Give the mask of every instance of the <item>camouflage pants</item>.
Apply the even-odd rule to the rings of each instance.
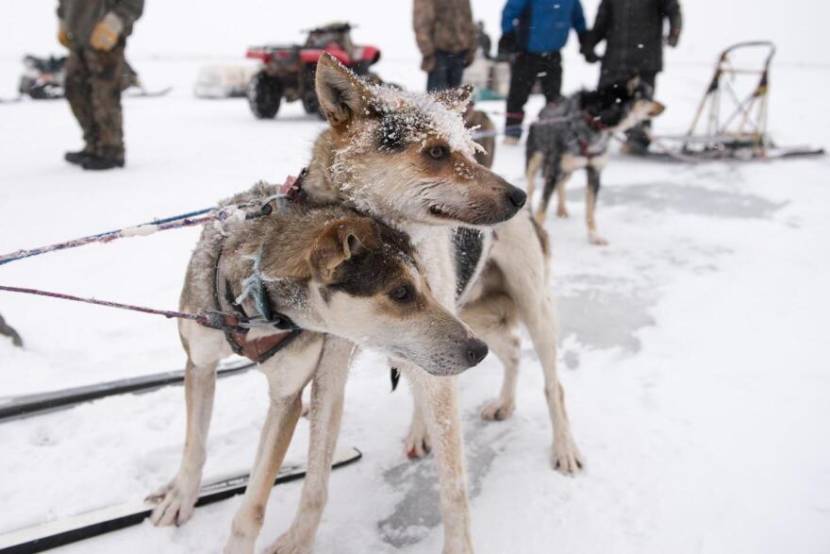
[[[99,51],[91,48],[75,49],[70,52],[65,68],[65,93],[74,114],[82,129],[85,143],[85,151],[107,157],[123,159],[124,155],[121,98],[123,76],[125,71],[124,44],[120,43],[109,52]]]

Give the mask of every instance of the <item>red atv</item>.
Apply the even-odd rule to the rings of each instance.
[[[250,107],[256,118],[275,118],[283,98],[289,101],[301,100],[306,113],[320,115],[319,104],[315,91],[315,69],[320,56],[326,51],[359,75],[367,76],[376,82],[380,78],[369,73],[369,67],[380,59],[380,50],[373,46],[360,46],[353,44],[350,33],[353,27],[348,23],[333,23],[309,31],[305,45],[269,45],[249,48],[245,57],[260,60],[263,64],[261,69],[250,81],[247,93]]]

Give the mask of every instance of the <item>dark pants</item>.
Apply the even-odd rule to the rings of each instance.
[[[519,52],[511,66],[511,81],[507,99],[506,134],[517,138],[521,137],[521,125],[524,118],[524,107],[537,80],[541,80],[542,89],[548,103],[558,100],[561,92],[562,74],[561,56],[560,51],[541,54]]]
[[[65,93],[73,113],[82,129],[85,146],[84,150],[90,153],[106,157],[120,159],[124,159],[124,146],[123,142],[121,96],[125,68],[124,47],[123,41],[107,52],[86,48],[71,51],[65,66]]]
[[[625,143],[630,151],[636,153],[646,153],[650,144],[650,140],[651,120],[646,120],[625,132],[627,138]],[[614,73],[603,68],[600,75],[599,88],[631,78],[633,75],[629,76],[625,76],[619,73]],[[650,87],[650,92],[649,99],[653,99],[656,88],[656,72],[639,72],[637,74],[643,82],[647,83]]]
[[[433,70],[428,73],[427,86],[427,92],[434,92],[461,86],[465,65],[466,53],[465,51],[454,53],[439,50],[435,52],[435,66]]]

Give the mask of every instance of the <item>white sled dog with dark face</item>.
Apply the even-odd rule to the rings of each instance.
[[[589,240],[592,244],[604,245],[608,242],[597,233],[595,213],[600,186],[600,175],[607,162],[607,152],[610,139],[614,133],[626,131],[645,120],[658,115],[665,109],[662,104],[651,99],[652,88],[637,77],[628,81],[612,84],[593,91],[580,91],[559,103],[548,105],[540,111],[537,122],[531,126],[526,145],[526,175],[528,195],[532,199],[535,186],[535,178],[541,168],[544,180],[543,196],[536,210],[536,220],[543,225],[550,198],[554,191],[558,191],[557,217],[569,217],[565,202],[565,185],[574,172],[583,168],[587,171],[586,204],[586,218]]]
[[[526,195],[474,161],[476,148],[461,119],[470,91],[464,90],[432,97],[367,85],[330,57],[324,55],[317,68],[317,94],[330,126],[316,142],[303,189],[311,201],[345,204],[381,220],[412,237],[415,252],[434,297],[451,313],[461,301],[463,317],[505,364],[506,376],[499,398],[484,407],[483,416],[491,420],[509,418],[515,407],[515,386],[520,344],[511,330],[520,319],[527,326],[545,373],[545,392],[553,425],[553,466],[570,474],[581,466],[580,456],[572,438],[556,369],[556,350],[553,306],[547,285],[547,244],[545,232],[522,210]],[[471,554],[472,542],[455,378],[433,376],[394,354],[393,363],[410,379],[417,406],[406,444],[407,453],[418,456],[433,448],[438,466],[445,554]],[[318,362],[312,394],[309,463],[298,512],[289,530],[267,551],[310,553],[326,501],[328,477],[342,410],[345,375],[352,349],[343,340],[327,338],[337,347],[325,348]],[[186,448],[181,470],[168,495],[175,495],[181,484],[195,491],[189,479],[198,481],[204,461],[204,440],[210,415],[210,400],[203,400],[200,406],[187,408],[203,442],[189,452]],[[254,509],[237,515],[231,544],[251,544],[262,523],[262,514]],[[188,380],[188,397],[212,398],[216,378],[211,368]],[[461,225],[478,228],[455,231]]]

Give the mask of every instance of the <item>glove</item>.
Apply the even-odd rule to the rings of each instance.
[[[427,56],[423,56],[422,60],[421,69],[426,72],[430,72],[434,70],[436,65],[436,60],[434,54]]]
[[[71,48],[72,44],[70,37],[65,24],[63,21],[59,21],[59,27],[57,37],[58,42],[62,45],[67,48]]]
[[[471,48],[467,50],[466,49],[465,54],[464,67],[466,68],[472,65],[475,60],[476,54],[476,48]]]
[[[592,64],[597,62],[601,59],[595,53],[593,44],[588,33],[586,32],[578,34],[580,45],[580,51],[587,63]]]
[[[94,28],[90,37],[90,44],[95,50],[110,51],[115,46],[118,41],[123,30],[123,22],[116,14],[109,12]]]
[[[517,53],[518,47],[516,33],[513,31],[503,34],[501,37],[498,44],[498,56],[507,56]]]
[[[672,29],[667,39],[667,43],[670,47],[674,48],[678,46],[680,34],[680,29]]]

